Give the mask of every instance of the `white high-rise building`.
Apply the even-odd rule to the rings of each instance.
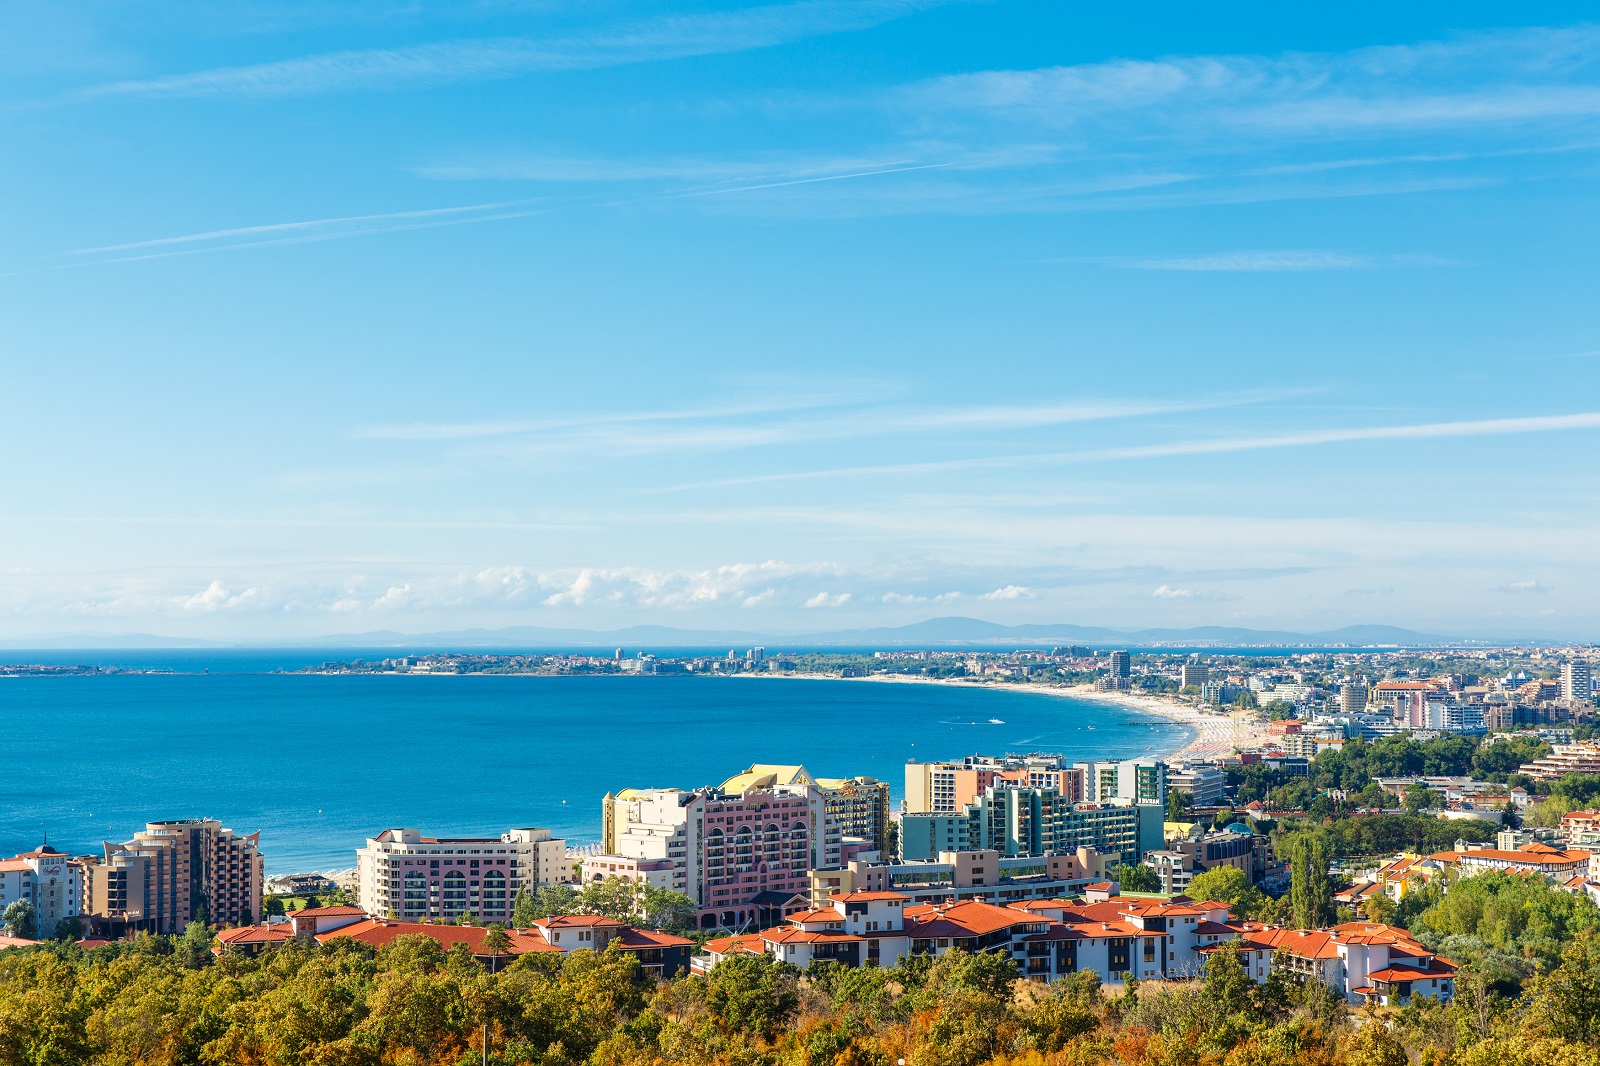
[[[482,921],[509,922],[516,893],[523,888],[533,891],[541,885],[578,882],[578,877],[566,860],[565,840],[554,838],[548,829],[510,829],[497,838],[426,838],[416,829],[391,829],[367,840],[365,847],[357,851],[358,905],[371,916],[412,921],[434,918],[455,919],[467,913]]]
[[[44,844],[39,849],[0,861],[0,913],[17,900],[27,900],[33,904],[38,922],[38,935],[42,938],[50,938],[61,920],[81,916],[84,899],[83,869],[68,856]]]
[[[1590,665],[1584,661],[1574,661],[1563,664],[1561,672],[1561,694],[1563,699],[1585,701],[1593,698],[1594,692]]]

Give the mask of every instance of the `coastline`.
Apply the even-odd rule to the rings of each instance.
[[[943,685],[972,689],[998,689],[1103,702],[1173,721],[1193,731],[1195,735],[1187,744],[1159,757],[1164,760],[1208,761],[1224,757],[1239,749],[1258,747],[1265,737],[1264,722],[1254,716],[1207,714],[1194,707],[1160,697],[1131,693],[1099,691],[1088,685],[1068,686],[1035,685],[1017,682],[974,682],[962,680],[879,674],[860,678],[831,678],[835,680],[887,683]],[[772,678],[785,675],[735,675]]]

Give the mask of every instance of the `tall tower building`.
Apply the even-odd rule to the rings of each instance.
[[[1131,673],[1131,656],[1129,652],[1124,650],[1110,652],[1110,676],[1124,678],[1129,677]]]
[[[121,844],[105,843],[103,861],[87,866],[89,913],[114,932],[139,929],[180,935],[191,921],[202,919],[213,925],[249,924],[260,919],[265,865],[259,847],[259,833],[237,834],[214,819],[184,819],[149,823],[132,840]]]
[[[1561,694],[1563,699],[1585,701],[1592,699],[1594,692],[1590,665],[1583,661],[1573,661],[1563,665],[1561,672]]]

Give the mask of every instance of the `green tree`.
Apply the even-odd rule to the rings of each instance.
[[[633,917],[638,901],[640,882],[621,877],[610,877],[583,884],[577,904],[583,913],[599,915],[627,922]]]
[[[200,969],[210,964],[214,957],[211,950],[215,935],[215,929],[202,920],[191,920],[186,926],[182,935],[177,938],[174,947],[174,956],[190,969]]]
[[[1398,906],[1392,898],[1382,891],[1376,891],[1369,896],[1362,905],[1362,915],[1367,921],[1379,924],[1390,925],[1395,924]]]
[[[1569,944],[1563,953],[1560,964],[1549,973],[1530,982],[1527,994],[1528,1015],[1537,1027],[1547,1034],[1592,1048],[1600,1048],[1600,938],[1593,930],[1586,930]]]
[[[686,894],[654,886],[643,885],[636,904],[636,914],[640,923],[648,927],[682,935],[693,930],[696,925],[697,910],[693,901]]]
[[[1160,888],[1160,879],[1154,868],[1141,864],[1118,864],[1108,871],[1109,877],[1119,885],[1123,892],[1158,892]]]
[[[83,937],[84,924],[82,918],[77,916],[68,916],[57,921],[56,925],[52,933],[52,939],[64,942],[75,941]]]
[[[8,935],[20,939],[37,939],[39,931],[37,912],[33,903],[27,899],[18,899],[8,905],[0,916]]]
[[[1261,913],[1267,899],[1242,870],[1232,866],[1220,866],[1195,875],[1188,884],[1185,891],[1191,898],[1200,901],[1216,901],[1228,904],[1233,918],[1250,919]]]
[[[540,917],[534,895],[524,886],[518,890],[513,899],[512,918],[512,926],[521,930],[530,927],[536,919]]]
[[[1559,828],[1563,817],[1576,807],[1567,797],[1553,794],[1548,800],[1528,806],[1521,814],[1521,820],[1524,827],[1535,828]]]
[[[1295,927],[1303,929],[1315,929],[1330,923],[1334,916],[1328,860],[1322,834],[1302,831],[1287,838],[1285,847],[1281,849],[1288,856],[1291,876],[1290,909]]]
[[[739,954],[727,957],[707,975],[705,1003],[712,1015],[729,1031],[769,1039],[788,1024],[799,1004],[797,970],[766,955]]]
[[[1403,800],[1403,806],[1408,812],[1416,814],[1422,811],[1436,808],[1442,805],[1442,795],[1420,782],[1417,782],[1406,788]]]
[[[487,930],[481,945],[481,953],[489,955],[491,960],[490,966],[491,972],[499,972],[499,959],[508,954],[512,945],[511,938],[501,923],[492,923]]]
[[[1191,794],[1184,790],[1173,789],[1168,792],[1166,800],[1166,821],[1179,822],[1184,821],[1187,810],[1192,800]]]

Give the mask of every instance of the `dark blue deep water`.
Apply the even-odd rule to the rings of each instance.
[[[1190,738],[1184,727],[1116,707],[1038,693],[933,685],[794,679],[663,677],[330,676],[215,672],[198,674],[0,678],[0,856],[27,850],[47,831],[51,844],[73,852],[98,851],[101,840],[124,840],[147,820],[206,815],[242,832],[260,831],[269,873],[348,867],[366,837],[388,827],[411,826],[432,834],[495,834],[510,826],[547,826],[576,843],[599,838],[600,797],[623,787],[690,787],[718,783],[753,762],[802,763],[819,776],[871,775],[890,781],[898,803],[905,761],[1011,751],[1056,750],[1077,759],[1128,758],[1174,751]]]

